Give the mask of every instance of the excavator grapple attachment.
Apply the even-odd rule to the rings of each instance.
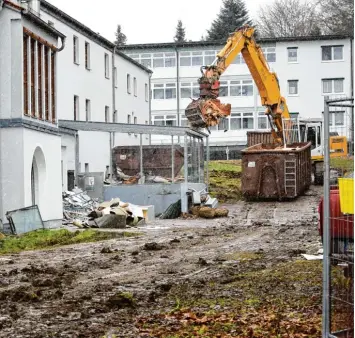
[[[206,128],[220,124],[219,123],[221,118],[224,118],[230,115],[231,111],[231,104],[223,104],[217,99],[210,99],[200,98],[192,101],[188,106],[185,111],[185,115],[189,122],[192,128]]]

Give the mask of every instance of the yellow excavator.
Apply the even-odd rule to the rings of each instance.
[[[256,42],[254,38],[254,28],[246,25],[232,33],[223,49],[218,53],[216,58],[211,65],[201,67],[202,77],[198,80],[200,87],[200,97],[189,104],[185,111],[185,115],[189,122],[192,128],[207,128],[219,124],[220,120],[230,115],[231,111],[231,104],[223,104],[218,100],[220,83],[219,79],[226,69],[233,61],[237,55],[241,52],[255,82],[258,88],[262,105],[266,107],[266,114],[272,127],[271,133],[275,143],[282,145],[284,144],[284,133],[283,120],[286,121],[290,119],[288,108],[285,99],[281,96],[278,78],[276,74],[270,71],[269,67],[261,48]]]
[[[220,83],[219,79],[238,54],[241,53],[259,90],[262,105],[266,107],[265,113],[269,120],[271,128],[271,142],[281,146],[291,139],[289,135],[298,131],[300,137],[299,142],[312,142],[312,155],[313,171],[316,184],[321,184],[323,180],[323,166],[324,152],[322,132],[322,123],[318,121],[302,121],[296,125],[292,122],[286,102],[280,91],[279,81],[276,74],[270,70],[261,48],[254,39],[254,28],[246,25],[231,34],[222,50],[218,53],[214,62],[210,65],[201,67],[202,76],[198,80],[200,88],[200,97],[189,104],[184,113],[192,128],[206,128],[209,132],[209,127],[219,124],[222,118],[229,116],[231,112],[231,105],[222,103],[218,100]],[[330,135],[330,144],[331,157],[343,157],[347,155],[347,140],[344,136]]]

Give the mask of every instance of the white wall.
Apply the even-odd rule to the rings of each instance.
[[[23,128],[0,128],[0,186],[0,219],[2,219],[3,223],[8,223],[5,215],[7,211],[17,209],[25,206],[24,197],[25,186],[24,177],[24,163],[23,152],[24,148],[23,135]]]
[[[105,106],[109,106],[109,122],[113,122],[112,77],[112,50],[108,49],[69,26],[64,22],[43,11],[40,16],[45,20],[50,20],[54,23],[54,27],[67,36],[65,49],[57,55],[57,105],[58,119],[74,120],[74,95],[79,96],[79,120],[86,121],[85,99],[90,99],[91,121],[100,122],[105,122]],[[145,98],[145,84],[149,85],[149,73],[119,55],[115,55],[115,66],[117,70],[117,79],[115,89],[116,123],[127,123],[127,114],[131,115],[132,125],[135,117],[137,117],[137,124],[144,124],[149,121],[149,102]],[[84,163],[89,163],[89,171],[104,171],[109,163],[109,134],[101,132],[79,132],[79,161],[81,165],[80,169],[84,172]],[[76,147],[72,144],[68,147],[68,137],[62,137],[62,144],[66,149],[67,163],[63,166],[68,170],[73,170],[75,166],[75,153],[67,153]],[[139,144],[139,139],[132,134],[116,134],[115,145],[128,145]],[[79,65],[73,62],[73,35],[78,36],[79,46]],[[90,70],[85,69],[85,42],[90,43]],[[105,78],[105,52],[109,57],[109,78]],[[131,93],[127,93],[127,74],[130,74],[131,84]],[[135,97],[133,81],[136,77],[137,92]],[[64,187],[68,186],[65,182]]]
[[[38,146],[43,153],[45,161],[45,175],[43,175],[43,181],[40,181],[39,204],[39,208],[44,221],[51,220],[62,219],[62,198],[61,165],[61,140],[60,136],[42,133],[28,129],[23,129],[23,154],[24,164],[23,168],[24,186],[24,205],[27,206],[32,204],[31,190],[31,170],[34,152]]]
[[[350,96],[350,78],[351,74],[350,57],[350,40],[345,38],[340,40],[321,40],[286,42],[276,42],[276,62],[269,62],[270,70],[276,72],[280,82],[281,93],[286,99],[290,112],[298,112],[302,118],[317,118],[322,117],[324,102],[324,96],[322,92],[322,78],[344,78],[344,91],[343,96]],[[257,129],[257,113],[266,110],[261,105],[260,97],[254,83],[254,95],[249,97],[220,97],[221,103],[231,103],[233,112],[254,112],[254,125]],[[246,143],[246,129],[241,130],[217,131],[212,131],[210,139],[211,144],[226,145],[232,143]],[[252,78],[249,69],[245,63],[231,64],[222,76],[220,80],[246,80]],[[177,99],[157,100],[152,99],[152,115],[173,114],[177,112]],[[177,82],[176,67],[153,68],[152,83]],[[321,48],[325,45],[344,45],[343,52],[344,60],[323,62],[321,56]],[[180,82],[196,82],[201,75],[199,66],[180,66],[179,72]],[[144,53],[175,52],[173,48],[159,47],[155,49],[130,49],[126,51],[127,54]],[[288,80],[299,80],[299,93],[295,96],[288,95]],[[298,47],[298,58],[297,63],[288,63],[287,47]],[[179,52],[184,51],[220,50],[223,46],[194,47],[179,49]],[[182,114],[189,103],[190,99],[180,99],[180,114]],[[347,119],[343,128],[343,132],[350,127]],[[161,143],[161,138],[156,138],[157,143]],[[348,108],[346,112],[349,117]],[[266,44],[261,47],[268,47]]]
[[[1,71],[0,76],[0,118],[17,118],[22,116],[22,71],[22,23],[20,14],[4,6],[0,13],[0,67]]]

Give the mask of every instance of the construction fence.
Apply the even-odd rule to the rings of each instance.
[[[333,338],[337,337],[348,338],[354,338],[354,185],[353,176],[354,168],[353,137],[354,133],[353,126],[353,98],[344,98],[330,99],[326,96],[324,111],[324,195],[320,205],[320,228],[323,238],[323,323],[322,338]],[[351,123],[344,123],[345,118]]]

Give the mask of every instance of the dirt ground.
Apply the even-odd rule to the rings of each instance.
[[[0,257],[0,337],[126,337],[319,337],[321,293],[321,262],[311,262],[303,260],[301,253],[316,254],[321,247],[320,240],[317,230],[317,207],[323,187],[312,187],[304,196],[290,202],[239,202],[229,206],[229,218],[211,220],[197,219],[160,220],[137,229],[137,237],[114,239],[102,242],[83,244],[47,250],[26,252]],[[300,326],[303,322],[307,323],[306,327]]]

